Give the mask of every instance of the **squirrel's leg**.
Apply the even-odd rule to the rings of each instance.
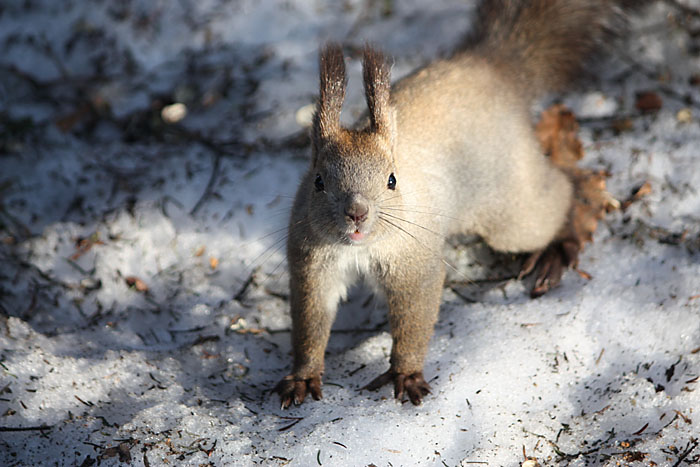
[[[416,269],[408,272],[402,265],[401,274],[385,276],[383,285],[386,292],[392,338],[391,365],[390,369],[367,385],[364,389],[375,390],[393,381],[396,399],[401,400],[405,393],[414,405],[420,404],[424,395],[430,393],[430,387],[423,377],[423,363],[438,314],[444,284],[445,272],[444,265],[440,259],[432,258],[426,261],[412,261]]]
[[[316,400],[322,399],[321,380],[324,369],[324,355],[330,334],[330,330],[337,310],[338,302],[344,294],[347,286],[340,274],[326,268],[322,271],[312,271],[314,264],[305,264],[299,268],[290,267],[290,299],[292,323],[292,344],[294,360],[293,372],[280,381],[274,389],[280,396],[282,408],[287,408],[293,403],[297,405],[301,404],[309,393]]]

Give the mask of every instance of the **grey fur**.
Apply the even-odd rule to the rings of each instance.
[[[369,113],[354,130],[340,128],[339,115],[345,88],[345,73],[339,46],[331,45],[321,51],[321,93],[313,128],[313,160],[298,189],[291,216],[288,245],[294,361],[293,372],[276,386],[284,406],[302,402],[308,393],[320,399],[324,353],[339,300],[358,277],[364,277],[386,295],[393,343],[390,370],[368,386],[373,389],[393,380],[397,398],[406,393],[415,404],[430,390],[422,375],[423,363],[440,305],[445,269],[441,254],[446,236],[463,233],[479,234],[497,251],[534,252],[560,240],[566,226],[572,199],[572,183],[542,155],[530,123],[529,106],[533,96],[567,83],[617,14],[614,4],[601,0],[496,0],[483,3],[479,10],[477,31],[453,58],[435,61],[390,87],[388,67],[380,52],[368,46],[364,51],[364,81]],[[396,185],[392,190],[390,177],[395,177]]]

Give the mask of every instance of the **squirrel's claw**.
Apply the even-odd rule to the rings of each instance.
[[[391,369],[376,378],[367,385],[362,388],[373,391],[393,381],[395,398],[399,400],[403,399],[405,393],[413,405],[420,405],[423,397],[431,392],[430,386],[424,379],[422,372],[416,372],[409,375],[402,373],[397,373]]]
[[[287,409],[293,403],[297,406],[301,404],[305,400],[306,396],[310,393],[314,400],[319,400],[322,398],[321,381],[321,376],[316,376],[306,379],[299,379],[293,375],[288,375],[279,382],[272,391],[279,394],[281,402],[281,409]]]
[[[572,266],[575,267],[578,261],[578,255],[580,251],[580,245],[576,240],[570,239],[566,239],[559,242],[553,243],[545,249],[534,253],[526,259],[519,275],[520,278],[535,271],[535,281],[530,294],[533,299],[542,296],[552,288],[558,285],[565,270]]]

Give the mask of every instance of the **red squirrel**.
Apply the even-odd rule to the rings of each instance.
[[[530,109],[533,100],[548,92],[560,90],[577,76],[589,55],[616,25],[627,2],[604,0],[486,0],[477,9],[474,31],[450,58],[435,61],[391,85],[389,64],[377,49],[367,46],[363,53],[363,79],[368,112],[352,129],[341,127],[340,116],[347,85],[343,52],[338,44],[327,44],[320,53],[320,94],[312,126],[312,161],[298,188],[290,220],[287,253],[289,267],[292,326],[293,371],[276,386],[283,408],[302,403],[308,394],[320,400],[325,350],[339,302],[358,277],[367,280],[386,296],[392,343],[390,369],[365,387],[373,390],[392,382],[398,400],[406,396],[416,405],[431,391],[423,375],[423,365],[441,301],[445,272],[442,250],[446,238],[455,234],[478,234],[496,251],[533,253],[538,260],[536,281],[544,292],[558,281],[564,270],[576,261],[580,247],[571,233],[572,181],[544,156],[533,132]]]

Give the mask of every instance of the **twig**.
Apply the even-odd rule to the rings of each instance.
[[[686,446],[686,451],[681,454],[676,462],[673,466],[673,467],[677,467],[681,465],[681,464],[690,454],[698,445],[699,443],[698,439],[692,438],[688,446]],[[692,446],[689,445],[692,443]]]
[[[255,271],[253,271],[248,277],[241,288],[236,294],[233,298],[235,300],[239,302],[241,302],[241,300],[245,295],[248,289],[253,282],[254,278]]]
[[[53,426],[47,425],[39,425],[41,426],[18,427],[0,427],[0,432],[13,432],[30,431],[34,431],[38,430],[40,431],[49,430],[53,428]]]
[[[194,216],[204,203],[211,194],[215,183],[217,179],[220,165],[221,157],[221,152],[217,151],[214,154],[214,159],[210,177],[206,187],[202,195],[190,212],[190,216]]]
[[[22,238],[27,238],[32,236],[31,230],[19,220],[8,211],[4,205],[0,204],[0,215],[4,215],[13,225],[14,223],[15,236]]]
[[[599,446],[585,451],[580,451],[576,453],[572,454],[567,453],[561,450],[559,446],[554,442],[550,440],[543,435],[538,434],[527,430],[522,430],[527,433],[535,436],[545,441],[551,445],[555,452],[560,458],[568,460],[572,460],[577,458],[581,456],[585,457],[591,454],[593,454],[599,451],[604,448],[604,443],[610,441],[614,435],[612,435]]]
[[[278,429],[278,431],[285,431],[291,428],[305,418],[303,417],[292,417],[280,416],[280,418],[281,418],[289,420],[294,420],[293,422],[285,426]]]
[[[518,280],[519,279],[518,275],[509,275],[507,276],[493,278],[477,279],[465,281],[450,281],[446,284],[448,287],[452,287],[456,285],[468,285],[474,286],[495,284],[504,283],[514,280]]]
[[[478,301],[469,297],[468,297],[460,292],[459,292],[457,288],[452,286],[447,287],[463,301],[468,304],[478,303],[476,302]]]

